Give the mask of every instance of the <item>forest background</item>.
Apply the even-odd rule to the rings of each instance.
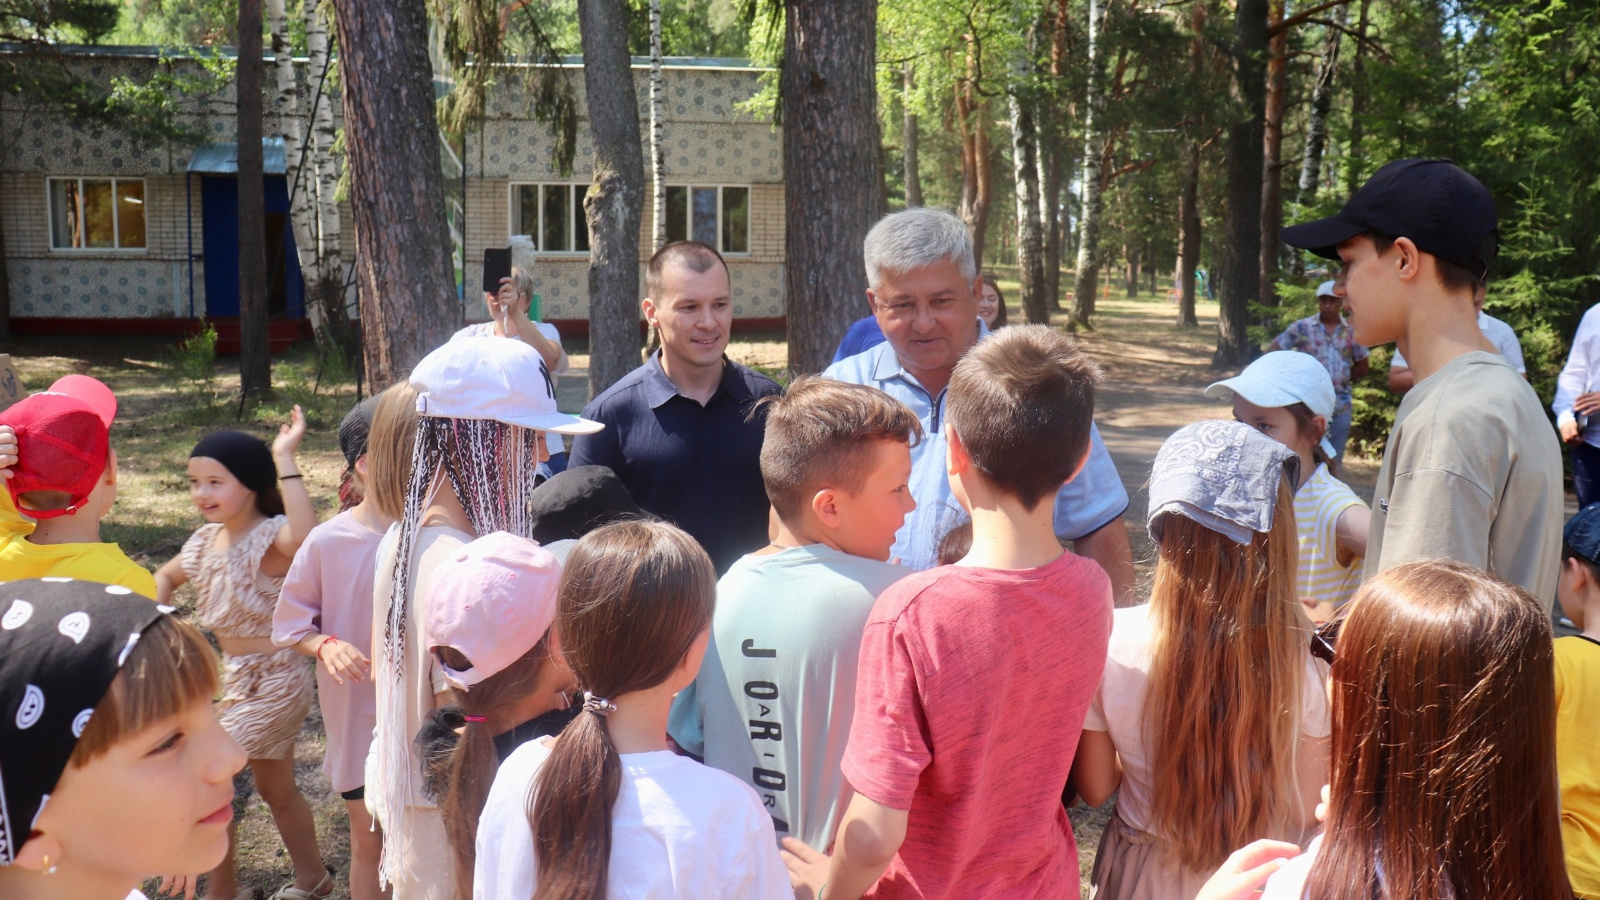
[[[864,23],[851,34],[870,65],[875,151],[856,165],[876,190],[832,200],[856,208],[858,222],[907,205],[948,206],[967,222],[983,265],[1019,280],[1024,317],[1043,322],[1059,311],[1070,328],[1094,328],[1096,300],[1112,290],[1132,295],[1171,283],[1174,328],[1193,327],[1196,291],[1221,302],[1214,366],[1243,364],[1286,322],[1313,312],[1313,285],[1329,275],[1327,262],[1288,250],[1276,238],[1281,225],[1333,212],[1379,165],[1403,157],[1450,157],[1489,186],[1500,212],[1502,248],[1489,285],[1487,310],[1511,324],[1522,340],[1531,382],[1547,402],[1579,316],[1600,298],[1600,165],[1600,7],[1588,3],[1461,0],[910,0],[882,3],[816,1],[809,8]],[[797,71],[793,34],[808,4],[788,0],[610,0],[629,54],[674,56],[744,57],[774,68],[766,92],[747,105],[750,115],[784,118],[786,73]],[[240,0],[0,0],[0,40],[88,41],[175,46],[239,44]],[[585,30],[577,0],[408,0],[426,9],[430,47],[460,74],[472,59],[541,59],[584,52]],[[1398,400],[1384,389],[1388,347],[1356,392],[1355,439],[1379,450]],[[161,97],[129,90],[120,98],[122,119],[159,123]],[[287,39],[295,56],[307,53],[303,0],[287,0]],[[459,94],[441,101],[440,121],[460,121],[464,103]],[[108,98],[75,98],[56,85],[75,117]],[[320,12],[331,22],[364,0],[331,0]],[[790,365],[804,371],[813,350],[796,353],[791,333]],[[802,158],[786,159],[786,181],[795,186]],[[791,187],[790,204],[815,202]],[[33,89],[19,79],[6,79],[12,92]]]

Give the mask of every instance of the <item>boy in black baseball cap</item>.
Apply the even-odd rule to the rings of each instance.
[[[1335,291],[1344,297],[1357,343],[1367,347],[1394,342],[1409,362],[1417,382],[1396,413],[1375,491],[1365,575],[1417,559],[1450,558],[1478,566],[1518,584],[1552,606],[1561,545],[1562,469],[1559,446],[1535,393],[1480,332],[1473,300],[1476,288],[1485,281],[1498,248],[1497,216],[1490,193],[1476,178],[1446,159],[1409,159],[1387,163],[1332,217],[1285,228],[1281,237],[1288,244],[1343,263]]]

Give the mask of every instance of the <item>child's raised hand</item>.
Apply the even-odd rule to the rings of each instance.
[[[343,685],[347,682],[360,682],[365,678],[370,670],[370,662],[353,644],[337,639],[330,639],[318,652],[318,657],[337,684]]]
[[[278,436],[273,441],[272,450],[274,457],[288,456],[292,457],[300,445],[307,431],[307,423],[301,407],[297,404],[292,408],[289,423],[281,426]]]
[[[198,875],[167,875],[162,877],[156,890],[157,894],[187,900],[192,900],[196,896],[198,884]]]
[[[18,463],[18,451],[19,447],[13,427],[6,425],[0,425],[0,479],[10,479],[14,473],[10,470]]]

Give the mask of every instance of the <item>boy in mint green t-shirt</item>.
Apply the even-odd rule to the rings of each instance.
[[[770,402],[760,463],[766,490],[776,517],[773,543],[736,561],[719,582],[712,637],[696,682],[676,697],[668,730],[680,748],[742,779],[755,789],[772,815],[776,832],[827,848],[852,790],[839,769],[852,721],[861,635],[878,594],[909,571],[887,560],[896,533],[915,504],[909,490],[911,442],[921,439],[921,425],[910,409],[877,389],[820,378],[802,378]]]

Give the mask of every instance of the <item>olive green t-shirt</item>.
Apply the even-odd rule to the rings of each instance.
[[[1473,350],[1456,358],[1408,392],[1397,411],[1375,490],[1365,576],[1417,559],[1447,558],[1477,566],[1525,588],[1550,608],[1555,598],[1564,507],[1562,459],[1558,439],[1533,389],[1498,355]]]

